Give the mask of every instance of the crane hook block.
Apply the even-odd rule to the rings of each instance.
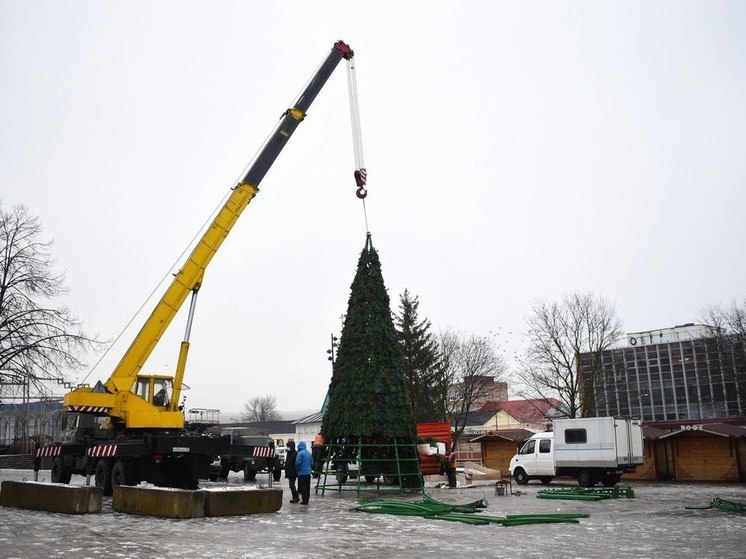
[[[364,199],[367,195],[367,190],[364,188],[367,183],[367,172],[365,168],[361,168],[354,171],[354,176],[357,188],[356,192],[356,196],[360,199]]]
[[[356,184],[359,188],[364,187],[367,183],[367,172],[365,168],[361,168],[361,169],[354,171],[354,176]]]

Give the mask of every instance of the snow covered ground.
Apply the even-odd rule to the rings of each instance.
[[[412,517],[367,514],[348,510],[356,502],[355,493],[327,492],[325,497],[312,495],[310,507],[290,503],[285,479],[279,485],[286,490],[282,509],[275,514],[234,517],[174,520],[134,516],[112,512],[111,499],[106,497],[102,514],[77,516],[0,507],[0,558],[9,558],[197,558],[379,558],[386,557],[561,558],[668,558],[743,557],[746,544],[746,515],[732,515],[713,510],[686,510],[684,506],[705,506],[715,497],[746,503],[746,486],[738,484],[633,483],[637,498],[587,502],[536,499],[540,483],[512,487],[521,494],[495,496],[492,486],[450,489],[428,488],[428,494],[443,502],[468,502],[484,498],[490,503],[484,514],[499,515],[539,512],[586,512],[591,515],[577,524],[530,525],[507,528],[500,525],[477,526]],[[33,480],[32,470],[1,470],[0,480]],[[229,484],[243,484],[239,475],[231,474]],[[84,484],[84,477],[73,476],[72,484]],[[566,484],[554,483],[549,487],[575,486],[569,480]],[[398,494],[388,492],[380,496],[394,499]],[[49,471],[40,473],[40,481],[49,478]],[[218,487],[222,484],[205,482],[204,487]]]

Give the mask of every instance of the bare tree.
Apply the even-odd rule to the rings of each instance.
[[[601,352],[612,347],[623,336],[621,322],[617,316],[614,305],[590,292],[582,293],[573,292],[564,296],[560,302],[539,302],[535,304],[527,320],[529,345],[525,359],[521,359],[516,374],[523,386],[515,391],[521,397],[543,399],[561,415],[571,417],[591,415],[596,394],[596,381],[601,370]],[[581,376],[578,361],[581,354],[589,354],[584,361]],[[557,398],[562,404],[556,405],[550,398]]]
[[[743,306],[734,301],[727,308],[717,305],[710,305],[704,308],[701,314],[701,320],[708,328],[713,337],[717,339],[718,350],[721,367],[724,375],[733,374],[739,393],[746,393],[746,299]]]
[[[465,429],[469,413],[479,401],[489,397],[494,387],[495,382],[501,379],[506,369],[504,361],[497,353],[491,338],[477,335],[466,336],[458,332],[446,330],[440,332],[438,337],[440,362],[440,375],[436,385],[439,396],[436,400],[445,412],[445,416],[451,419],[453,426],[453,440],[456,441]]]
[[[39,240],[42,230],[37,218],[30,215],[24,206],[16,206],[7,211],[0,202],[0,389],[20,383],[25,383],[27,392],[31,386],[43,392],[42,380],[65,380],[65,375],[84,366],[80,356],[87,350],[99,346],[99,342],[84,333],[79,322],[67,308],[53,305],[53,300],[66,293],[63,275],[54,273],[52,269],[54,264],[50,251],[52,243]]]
[[[449,389],[455,383],[457,354],[460,344],[460,335],[454,331],[446,329],[438,332],[436,338],[438,360],[429,389],[434,408],[434,416],[440,421],[449,421]]]
[[[746,299],[741,307],[735,300],[729,307],[725,308],[719,305],[710,305],[704,308],[701,314],[701,320],[710,330],[714,334],[733,334],[740,337],[742,340],[746,339]]]
[[[249,422],[258,422],[277,421],[282,419],[277,409],[277,400],[275,396],[270,395],[260,396],[251,398],[244,406],[244,412],[241,420]]]

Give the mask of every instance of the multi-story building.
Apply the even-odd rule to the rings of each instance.
[[[584,414],[592,416],[630,416],[643,419],[645,464],[630,476],[638,479],[746,482],[746,340],[741,336],[727,334],[709,327],[687,324],[679,327],[628,334],[628,347],[580,355],[578,370],[582,388]]]
[[[581,354],[579,361],[579,373],[584,386],[586,414],[601,416],[609,415],[638,417],[647,422],[735,418],[746,417],[746,344],[734,336],[722,335],[706,326],[688,324],[671,328],[628,334],[628,346],[605,351],[600,354]],[[591,385],[589,372],[595,359],[596,366]]]

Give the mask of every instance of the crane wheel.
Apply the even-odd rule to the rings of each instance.
[[[69,484],[72,476],[72,468],[65,465],[62,457],[55,457],[52,463],[51,470],[51,479],[52,483],[56,483]]]
[[[134,469],[134,465],[129,461],[121,460],[117,460],[111,472],[111,480],[112,490],[119,486],[137,485],[137,481]]]
[[[113,492],[111,470],[111,465],[109,461],[105,459],[98,460],[95,470],[95,485],[102,489],[103,496],[111,496]]]
[[[256,479],[257,471],[245,465],[244,470],[244,481],[253,481]]]

